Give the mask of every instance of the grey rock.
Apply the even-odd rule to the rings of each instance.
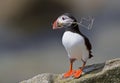
[[[107,61],[104,63],[95,64],[85,67],[85,68],[81,77],[77,79],[73,78],[74,77],[67,78],[63,78],[63,74],[54,74],[48,73],[40,74],[36,76],[31,79],[20,82],[21,83],[120,83],[120,58],[115,58],[117,59],[114,59]]]

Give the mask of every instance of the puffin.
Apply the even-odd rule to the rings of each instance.
[[[64,47],[67,52],[69,58],[70,64],[69,70],[65,73],[64,73],[63,77],[66,78],[71,77],[69,76],[73,76],[75,78],[79,78],[81,75],[88,59],[91,59],[89,58],[93,57],[92,53],[91,49],[92,51],[92,47],[90,42],[86,36],[82,34],[80,30],[79,31],[79,26],[77,21],[75,17],[73,17],[73,15],[69,13],[65,13],[63,14],[56,19],[53,23],[52,28],[55,29],[59,29],[64,28],[65,30],[65,31],[62,38],[62,43]],[[83,62],[82,67],[81,67],[76,70],[73,69],[73,63],[77,60],[81,60]]]

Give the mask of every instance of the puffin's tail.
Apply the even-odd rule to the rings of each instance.
[[[89,59],[93,57],[91,50],[89,53]]]

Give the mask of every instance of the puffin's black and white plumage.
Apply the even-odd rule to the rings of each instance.
[[[92,57],[94,55],[90,54],[92,53],[91,51],[92,47],[87,37],[80,32],[79,27],[77,23],[77,21],[71,14],[67,13],[64,14],[57,18],[58,19],[54,22],[53,27],[53,29],[64,28],[65,28],[65,31],[63,35],[62,40],[63,45],[65,48],[68,54],[70,61],[70,69],[66,74],[65,72],[64,77],[74,76],[76,78],[80,77],[80,76],[85,65],[88,59]],[[76,60],[81,60],[83,61],[83,65],[80,69],[76,70],[73,70],[72,68],[73,62]]]

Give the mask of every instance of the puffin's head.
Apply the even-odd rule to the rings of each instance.
[[[76,21],[77,22],[75,18],[70,14],[68,13],[66,13],[58,17],[56,21],[54,21],[53,25],[53,29],[56,29],[68,27],[72,25],[73,23],[74,25]]]

